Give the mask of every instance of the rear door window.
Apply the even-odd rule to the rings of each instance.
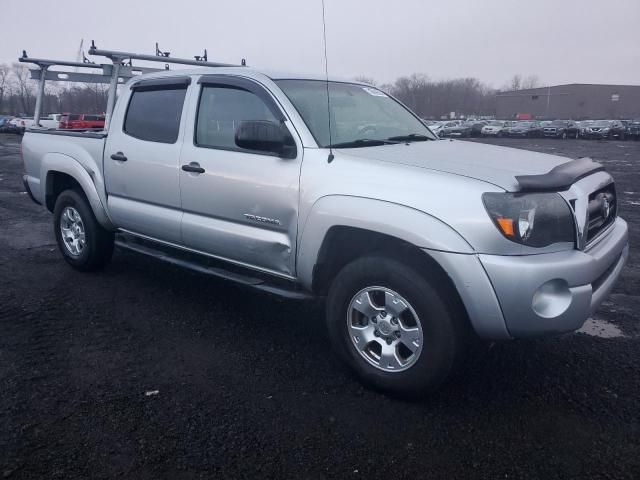
[[[134,90],[129,103],[124,124],[124,132],[130,136],[147,141],[172,144],[177,141],[186,90],[185,86]]]

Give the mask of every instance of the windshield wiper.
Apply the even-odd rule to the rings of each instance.
[[[429,137],[425,135],[415,133],[411,133],[413,134],[394,136],[390,137],[386,140],[403,142],[420,141],[425,141],[430,140],[430,137]]]
[[[353,141],[337,143],[327,146],[327,148],[353,148],[385,145],[396,144],[400,143],[391,139],[386,140],[380,139],[358,139]]]

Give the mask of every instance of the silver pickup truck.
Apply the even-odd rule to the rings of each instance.
[[[610,292],[628,256],[627,224],[618,216],[615,183],[600,165],[588,159],[574,160],[532,152],[453,140],[439,140],[413,112],[379,89],[360,83],[254,71],[246,66],[161,72],[136,77],[123,86],[107,131],[85,133],[30,129],[22,142],[26,188],[32,199],[54,213],[55,235],[65,261],[81,271],[96,270],[109,263],[115,244],[163,260],[292,298],[326,297],[327,327],[334,348],[365,382],[384,390],[405,395],[421,394],[436,389],[446,379],[474,338],[498,340],[578,330]]]

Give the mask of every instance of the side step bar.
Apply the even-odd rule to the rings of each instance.
[[[232,266],[228,269],[223,267],[224,261],[213,261],[201,255],[182,251],[178,249],[128,234],[118,233],[116,236],[115,245],[122,249],[146,255],[167,263],[219,278],[227,280],[286,298],[300,300],[306,300],[316,298],[313,294],[298,288],[296,283],[278,279],[271,282],[267,279],[239,271],[238,267]]]

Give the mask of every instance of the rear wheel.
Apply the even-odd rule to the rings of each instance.
[[[400,261],[374,256],[358,259],[344,267],[336,277],[330,288],[327,307],[327,321],[330,338],[335,349],[363,381],[372,386],[402,396],[417,396],[434,391],[449,377],[461,356],[462,346],[466,331],[462,315],[454,308],[443,289]]]
[[[73,190],[66,190],[58,196],[54,210],[54,231],[59,248],[65,260],[76,269],[83,271],[97,270],[105,266],[111,260],[114,244],[114,234],[106,230],[98,223],[84,194]]]

